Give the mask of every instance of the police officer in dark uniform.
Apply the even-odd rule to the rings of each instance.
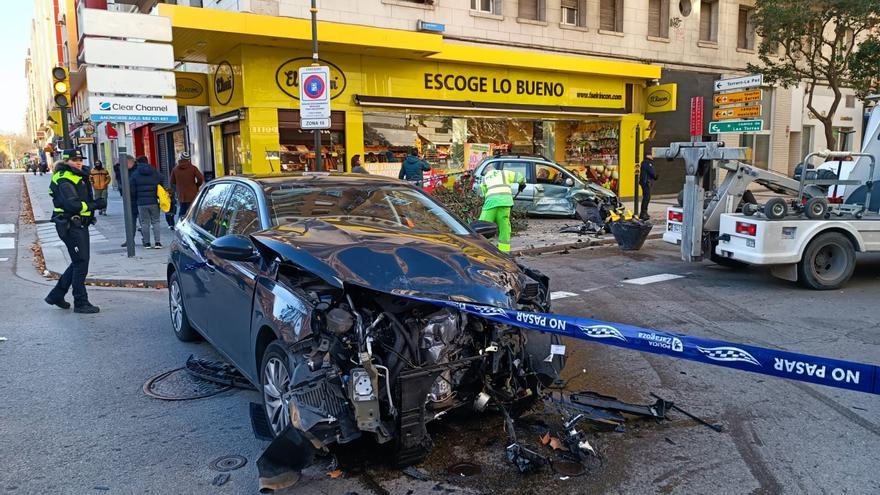
[[[96,222],[94,212],[106,208],[106,200],[102,199],[95,200],[89,179],[88,172],[83,166],[83,156],[79,150],[64,150],[62,155],[63,161],[57,162],[50,186],[49,193],[53,200],[54,208],[52,218],[59,236],[67,248],[71,262],[53,289],[45,299],[48,304],[68,309],[71,305],[63,299],[71,287],[74,299],[74,313],[97,313],[100,309],[89,302],[85,286],[90,256],[90,243],[88,227]]]

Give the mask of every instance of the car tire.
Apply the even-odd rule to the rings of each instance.
[[[169,308],[173,330],[175,335],[180,341],[187,342],[199,341],[201,337],[191,324],[186,313],[184,299],[178,276],[176,272],[171,275],[169,283]]]
[[[290,374],[288,353],[281,340],[274,340],[266,349],[261,360],[259,375],[264,411],[266,415],[267,422],[274,437],[278,437],[290,423],[290,414],[288,406],[283,402],[282,397],[290,381]]]
[[[849,280],[854,271],[856,259],[854,247],[850,240],[843,234],[836,232],[827,232],[819,235],[810,242],[805,250],[802,258],[797,266],[798,274],[798,280],[804,287],[816,290],[831,290],[838,289]]]
[[[767,201],[764,206],[763,209],[764,216],[768,219],[773,220],[778,220],[784,218],[788,210],[788,206],[785,200],[779,197],[774,197]]]

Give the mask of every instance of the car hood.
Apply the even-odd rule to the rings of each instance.
[[[351,284],[378,291],[407,296],[416,296],[513,308],[521,291],[520,271],[513,260],[495,251],[483,240],[474,236],[406,232],[339,217],[319,219],[307,219],[257,233],[252,236],[258,244],[276,253],[280,258],[320,277],[336,287]]]

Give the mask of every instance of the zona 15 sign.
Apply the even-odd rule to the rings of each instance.
[[[276,71],[276,83],[280,90],[292,98],[300,100],[300,93],[299,68],[311,66],[313,59],[306,57],[301,57],[288,60],[281,64]],[[329,67],[330,71],[329,84],[330,98],[335,99],[344,92],[347,83],[345,75],[341,68],[330,62],[319,58],[319,64]]]

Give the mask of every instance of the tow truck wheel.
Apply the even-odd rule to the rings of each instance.
[[[763,208],[763,212],[766,218],[773,220],[778,220],[784,218],[787,212],[788,207],[786,202],[783,198],[775,197],[766,202]]]
[[[742,213],[746,216],[752,216],[759,211],[759,207],[757,204],[751,203],[743,203],[742,208]]]
[[[259,373],[264,408],[273,436],[278,437],[289,424],[290,420],[289,406],[285,403],[284,395],[290,383],[290,376],[288,368],[288,358],[280,339],[269,344],[263,355]]]
[[[805,206],[805,215],[810,219],[817,220],[825,218],[828,211],[828,204],[826,199],[822,197],[813,197],[808,200]]]
[[[829,232],[820,235],[813,239],[808,245],[801,260],[798,264],[798,279],[801,284],[808,288],[816,290],[831,290],[839,288],[848,281],[854,270],[856,260],[854,247],[848,238],[841,233]]]

